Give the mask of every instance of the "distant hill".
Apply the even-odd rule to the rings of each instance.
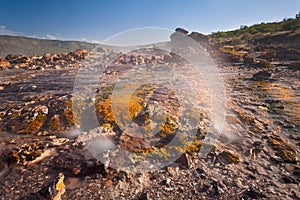
[[[0,35],[0,56],[4,56],[8,54],[18,54],[31,55],[35,54],[38,55],[46,53],[58,53],[69,52],[74,50],[83,48],[89,50],[93,49],[97,44],[87,43],[89,42],[75,41],[69,41],[51,40],[31,38],[20,36],[14,36]]]
[[[243,47],[248,46],[255,46],[259,45],[292,48],[300,50],[300,17],[297,13],[296,18],[286,19],[282,21],[278,22],[266,23],[257,24],[250,26],[241,26],[241,28],[236,30],[223,32],[217,32],[210,35],[210,38],[214,39],[218,43],[225,45],[231,45],[236,46],[238,45]]]

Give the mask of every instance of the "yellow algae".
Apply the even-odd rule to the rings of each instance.
[[[83,108],[85,104],[84,101],[78,100],[73,100],[75,101],[69,100],[67,100],[64,105],[66,107],[64,111],[64,116],[67,121],[68,124],[71,125],[76,125],[80,124],[81,118],[80,116],[82,112]]]
[[[285,141],[282,137],[277,135],[273,135],[269,140],[271,145],[276,152],[277,155],[285,162],[295,163],[297,162],[296,151],[295,147]]]
[[[54,115],[51,119],[49,125],[51,130],[54,131],[58,131],[62,129],[62,125],[61,120],[59,115]]]
[[[112,110],[111,107],[111,98],[110,96],[106,99],[96,103],[95,110],[96,108],[96,113],[100,123],[105,124],[112,124],[115,120],[113,116]]]
[[[25,134],[30,134],[35,133],[40,130],[40,129],[44,124],[46,120],[47,116],[47,113],[44,112],[44,107],[42,106],[38,109],[37,114],[37,116],[27,124],[26,123],[25,128],[19,131],[18,132],[18,133]]]
[[[61,194],[62,196],[65,192],[64,178],[65,178],[63,174],[61,172],[57,178],[57,182],[55,186],[56,194],[52,199],[53,200],[61,200]]]
[[[224,53],[229,53],[235,56],[242,58],[244,54],[239,52],[238,51],[233,48],[235,47],[224,46],[222,47],[220,47],[219,50]]]
[[[290,100],[295,98],[295,94],[293,90],[291,89],[289,85],[281,84],[271,84],[269,91],[272,96],[279,99],[284,100]]]
[[[255,121],[255,117],[252,115],[246,113],[242,110],[240,110],[239,112],[238,110],[239,117],[243,120],[248,124],[256,122]]]
[[[39,149],[43,148],[43,144],[41,142],[37,142],[35,143],[30,145],[28,144],[24,144],[19,148],[11,153],[9,157],[8,156],[8,161],[14,163],[24,163],[28,161],[32,161],[33,160],[41,155],[41,150]]]
[[[113,97],[115,99],[112,99],[112,95],[108,95],[107,98],[103,99],[100,96],[97,98],[95,107],[97,116],[101,124],[110,124],[113,126],[117,119],[118,121],[118,126],[122,126],[136,118],[139,114],[143,108],[144,100],[144,99],[140,97],[135,93],[132,94],[126,93],[118,95],[117,95]]]

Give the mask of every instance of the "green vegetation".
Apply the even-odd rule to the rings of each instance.
[[[256,24],[252,26],[248,27],[249,26],[241,26],[241,28],[240,29],[226,32],[221,31],[212,34],[212,37],[217,39],[222,38],[228,38],[237,37],[243,34],[257,35],[261,35],[270,33],[285,32],[295,32],[300,31],[300,18],[298,17],[294,19],[284,19],[284,20],[280,22],[266,23],[262,22],[261,24]]]

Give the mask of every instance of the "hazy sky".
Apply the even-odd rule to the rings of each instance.
[[[294,18],[296,14],[300,11],[300,0],[180,0],[86,0],[0,0],[1,5],[0,20],[0,34],[13,34],[54,39],[71,39],[92,41],[94,40],[101,41],[119,32],[134,28],[151,27],[157,27],[170,29],[174,30],[177,27],[182,27],[190,31],[196,31],[208,34],[220,30],[227,30],[239,28],[242,25],[249,25],[262,22],[276,21],[280,21],[284,18]]]

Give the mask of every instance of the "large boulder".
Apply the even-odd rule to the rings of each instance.
[[[208,36],[205,35],[197,32],[192,32],[190,35],[190,37],[198,42],[207,43],[209,42]]]
[[[79,60],[88,58],[89,54],[89,52],[85,49],[79,49],[73,52],[70,52],[70,55],[74,57],[75,59]]]
[[[4,58],[9,61],[16,59],[18,56],[12,54],[9,54]]]

